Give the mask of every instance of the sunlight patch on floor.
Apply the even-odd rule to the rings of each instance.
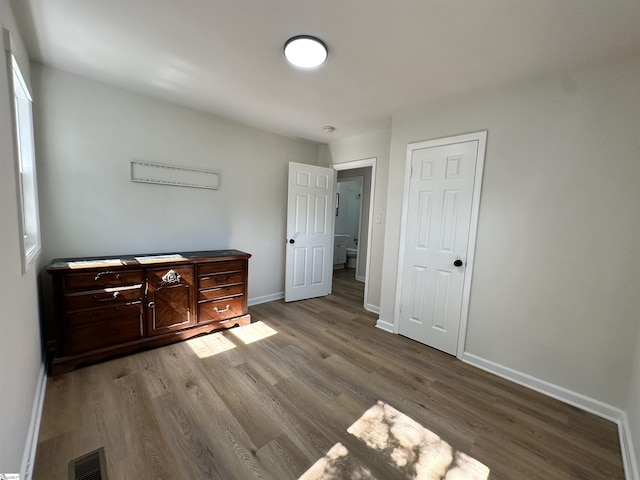
[[[398,477],[415,480],[487,480],[491,470],[476,459],[454,448],[440,437],[411,418],[382,401],[378,401],[347,429],[347,432],[359,439],[369,448],[373,450],[380,456],[380,460],[396,468],[399,473]],[[341,443],[337,443],[302,476],[299,480],[369,479],[374,478],[366,468],[359,464]]]
[[[299,480],[324,480],[337,479],[370,480],[376,479],[371,472],[363,466],[353,462],[349,455],[348,449],[340,443],[336,443],[327,453],[324,457],[320,458],[312,467],[299,478]]]
[[[186,341],[187,344],[199,358],[207,358],[232,349],[237,347],[235,343],[227,338],[230,333],[247,345],[252,343],[269,337],[278,333],[278,332],[261,321],[259,321],[248,325],[193,338]]]
[[[222,332],[218,332],[203,336],[190,339],[186,341],[187,344],[199,358],[207,358],[232,349],[236,347],[236,345],[225,337]]]
[[[261,321],[257,321],[248,325],[239,327],[229,330],[229,332],[238,338],[245,344],[249,344],[269,337],[278,333],[278,332]]]
[[[381,453],[399,469],[414,474],[406,478],[424,479],[469,480],[486,480],[489,475],[489,468],[465,453],[456,450],[440,437],[411,418],[382,401],[378,402],[365,412],[347,431],[366,443],[368,447]]]

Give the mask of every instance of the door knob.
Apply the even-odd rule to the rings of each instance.
[[[289,242],[290,244],[294,244],[295,242],[295,240],[294,239],[290,239]]]
[[[455,267],[459,267],[463,265],[463,261],[459,259],[456,259],[453,263],[453,264]]]

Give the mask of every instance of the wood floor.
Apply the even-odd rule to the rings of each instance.
[[[624,479],[617,428],[614,424],[474,368],[447,355],[397,335],[388,334],[374,327],[376,316],[362,309],[362,285],[349,277],[350,269],[336,274],[332,296],[287,304],[280,300],[250,308],[253,324],[92,366],[48,380],[34,475],[35,480],[67,479],[69,460],[104,446],[109,480],[292,479],[487,479]]]

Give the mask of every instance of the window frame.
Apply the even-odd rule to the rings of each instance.
[[[20,238],[22,269],[23,275],[39,256],[42,251],[39,216],[35,146],[32,103],[32,97],[17,60],[12,51],[9,32],[5,29],[4,33],[10,101],[11,105],[11,118],[13,141],[13,153],[15,165],[17,203],[18,211],[18,230]]]

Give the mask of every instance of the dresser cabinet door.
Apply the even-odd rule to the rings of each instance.
[[[146,335],[155,335],[174,330],[180,330],[195,324],[195,303],[194,270],[192,266],[186,267],[158,268],[146,269],[146,293],[145,297],[146,311]]]

